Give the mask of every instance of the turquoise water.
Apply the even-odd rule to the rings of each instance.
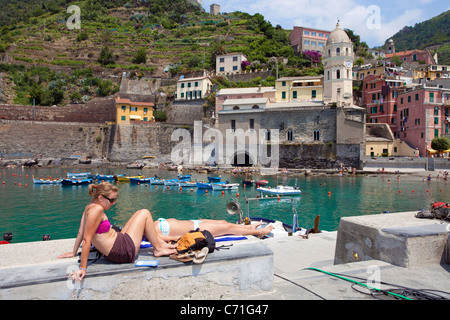
[[[437,201],[450,201],[450,189],[447,182],[433,178],[430,183],[404,176],[398,182],[395,176],[358,176],[296,177],[264,176],[254,175],[253,179],[267,179],[272,187],[280,183],[294,186],[296,181],[302,191],[301,197],[295,197],[294,204],[298,214],[300,226],[308,228],[313,226],[315,216],[320,214],[320,229],[330,231],[336,231],[341,217],[383,213],[385,211],[393,212],[414,211],[429,207],[430,203]],[[12,243],[35,241],[41,241],[44,234],[49,234],[52,240],[76,237],[80,218],[86,204],[91,200],[87,186],[34,185],[31,177],[65,176],[64,168],[17,168],[13,169],[1,168],[0,173],[0,237],[6,232],[14,233]],[[246,213],[247,207],[244,197],[255,198],[257,193],[255,187],[240,188],[238,192],[228,191],[223,195],[219,192],[184,189],[180,192],[175,186],[167,190],[165,186],[135,185],[127,183],[118,183],[119,199],[113,208],[106,212],[111,221],[118,225],[124,225],[133,213],[142,208],[150,209],[155,220],[160,217],[183,219],[221,219],[233,222],[236,217],[228,215],[225,208],[228,200],[239,194],[239,202]],[[290,200],[271,200],[250,201],[250,215],[292,223],[292,208]],[[163,178],[175,178],[178,173],[169,171],[108,169],[101,171],[93,168],[92,173],[113,174],[125,173],[132,175],[140,172],[149,177],[156,173]],[[222,180],[227,179],[231,182],[242,182],[243,175],[222,174]],[[207,180],[207,174],[192,173],[192,180]]]

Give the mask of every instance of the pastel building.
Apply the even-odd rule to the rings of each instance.
[[[175,101],[190,100],[197,100],[204,99],[205,96],[210,93],[212,88],[212,84],[211,80],[209,76],[201,76],[203,77],[186,78],[182,78],[177,81],[177,89],[175,95]]]
[[[323,101],[323,76],[308,76],[304,77],[286,77],[280,78],[275,82],[276,94],[276,101],[279,102],[310,101]]]
[[[241,65],[242,62],[247,60],[246,56],[241,53],[228,53],[230,54],[218,55],[217,54],[216,61],[216,73],[221,73],[238,72],[242,70]]]
[[[146,102],[133,102],[128,99],[122,99],[118,96],[115,101],[116,107],[116,124],[149,123],[154,122],[153,115],[153,110],[154,104]]]
[[[391,61],[394,56],[398,56],[404,63],[423,62],[424,64],[429,65],[435,64],[435,63],[434,59],[429,51],[418,50],[414,50],[391,53],[386,54],[386,60]]]
[[[323,52],[327,41],[330,34],[330,31],[321,30],[312,28],[302,27],[294,27],[292,31],[289,36],[290,42],[290,46],[293,48],[295,52],[300,53],[304,51],[311,50],[321,52]]]
[[[450,88],[445,88],[441,85],[434,85],[427,83],[425,84],[416,86],[399,94],[398,99],[398,109],[400,132],[399,138],[419,150],[420,155],[427,156],[431,148],[431,143],[434,138],[450,134]]]

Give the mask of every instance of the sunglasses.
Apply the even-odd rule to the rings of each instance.
[[[102,195],[102,197],[106,199],[112,204],[116,202],[117,198],[115,198],[111,199],[107,197]]]

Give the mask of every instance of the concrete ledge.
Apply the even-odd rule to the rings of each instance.
[[[439,220],[421,219],[415,218],[416,212],[406,212],[402,213],[384,214],[342,218],[339,226],[335,254],[335,264],[339,264],[359,261],[378,260],[385,261],[395,265],[408,268],[449,262],[448,251],[449,243],[448,224]]]
[[[74,283],[66,277],[73,270],[78,268],[77,259],[52,260],[46,263],[42,261],[33,264],[21,265],[0,268],[0,299],[218,299],[223,296],[251,290],[271,290],[273,285],[273,252],[261,242],[246,242],[240,243],[235,243],[230,249],[217,251],[209,255],[203,264],[197,265],[191,263],[187,264],[169,259],[168,257],[154,258],[149,249],[140,249],[138,260],[159,260],[159,266],[155,268],[136,267],[132,264],[113,264],[102,258],[88,266],[88,275],[81,283]],[[9,251],[13,251],[15,245],[7,245]],[[0,261],[4,258],[0,249]],[[27,247],[32,248],[34,243],[30,243]],[[36,245],[45,246],[41,242]],[[95,256],[91,254],[90,258]]]

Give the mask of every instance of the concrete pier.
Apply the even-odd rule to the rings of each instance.
[[[339,231],[310,234],[308,239],[297,236],[280,237],[264,240],[251,237],[247,240],[235,241],[230,249],[213,252],[202,265],[186,264],[166,258],[154,258],[148,249],[141,249],[139,260],[159,259],[159,266],[155,268],[139,268],[132,264],[114,265],[103,259],[89,265],[86,279],[80,283],[72,283],[67,277],[71,270],[78,267],[78,258],[55,259],[60,253],[71,251],[74,239],[4,245],[0,247],[0,299],[56,299],[111,300],[115,299],[170,300],[302,300],[341,299],[348,300],[373,299],[372,295],[359,292],[348,282],[310,268],[373,281],[383,288],[400,286],[416,289],[429,289],[450,292],[450,267],[448,259],[449,242],[448,235],[449,225],[438,220],[418,219],[414,217],[415,212],[342,218]],[[420,255],[425,257],[425,261],[420,261]],[[349,255],[352,261],[345,261]],[[385,250],[389,246],[395,250]]]

